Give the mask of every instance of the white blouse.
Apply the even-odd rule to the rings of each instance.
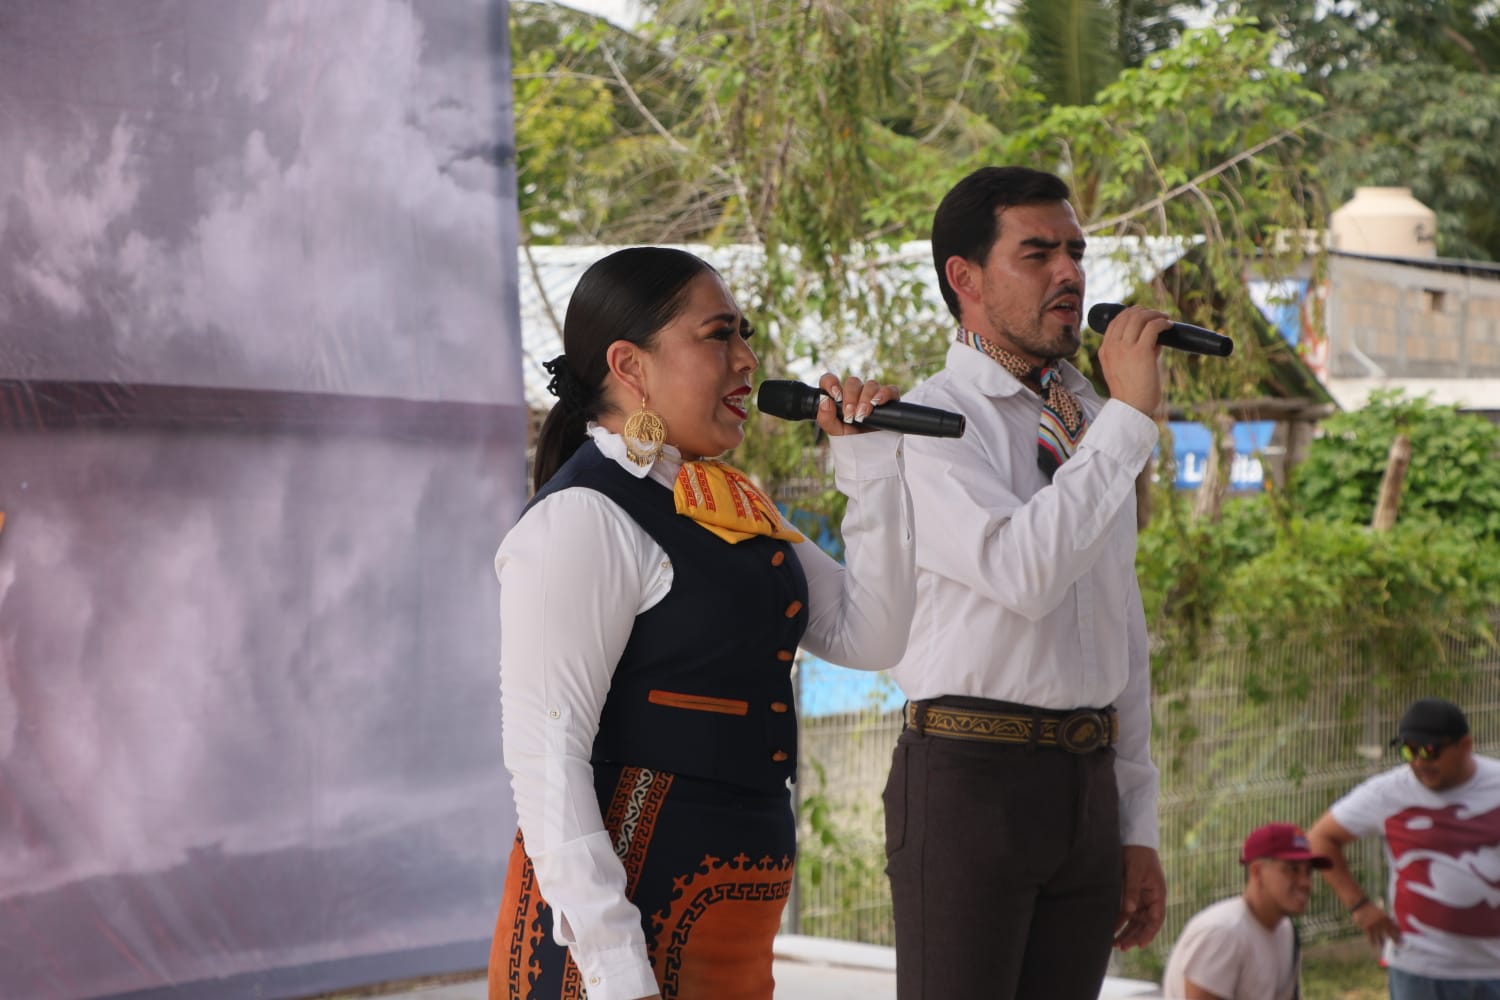
[[[589,488],[568,488],[552,494],[532,506],[503,540],[494,562],[500,580],[502,739],[520,825],[541,893],[554,910],[554,939],[569,948],[592,1000],[627,1000],[657,993],[637,908],[625,897],[625,871],[612,849],[595,794],[590,758],[604,701],[636,617],[664,598],[673,583],[672,564],[648,533],[608,498]],[[850,498],[842,527],[848,569],[807,539],[794,545],[810,588],[804,649],[824,659],[860,669],[885,669],[897,663],[905,649],[915,598],[912,510],[904,476],[901,435],[877,431],[831,438],[836,486]],[[647,469],[625,459],[623,439],[595,424],[588,431],[601,452],[634,476],[648,476],[670,490],[682,460],[670,447]]]

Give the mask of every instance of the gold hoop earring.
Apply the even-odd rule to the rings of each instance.
[[[642,467],[651,465],[661,453],[666,435],[665,423],[658,413],[647,408],[644,395],[640,409],[626,420],[623,431],[627,457],[635,464]]]

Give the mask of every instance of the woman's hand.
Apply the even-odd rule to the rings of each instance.
[[[820,402],[816,422],[823,431],[831,436],[858,433],[871,428],[863,427],[863,421],[876,406],[895,401],[900,397],[899,389],[891,385],[885,385],[873,380],[861,380],[853,376],[840,380],[834,373],[825,373],[818,381],[819,388],[827,394]]]

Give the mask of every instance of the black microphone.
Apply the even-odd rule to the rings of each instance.
[[[1233,349],[1233,340],[1223,335],[1203,328],[1180,322],[1174,322],[1170,328],[1159,335],[1156,342],[1163,346],[1186,352],[1223,357],[1229,356]],[[1102,334],[1109,324],[1126,306],[1114,303],[1097,303],[1088,312],[1087,323],[1094,330]]]
[[[925,436],[958,437],[965,433],[966,420],[963,415],[955,412],[899,401],[874,406],[861,425],[869,427]],[[820,389],[791,380],[767,379],[760,385],[755,405],[763,412],[787,420],[805,420],[815,418],[820,399],[826,394]]]

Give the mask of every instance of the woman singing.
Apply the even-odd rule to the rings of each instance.
[[[715,459],[740,444],[757,360],[746,339],[752,331],[719,274],[703,260],[678,249],[639,247],[612,253],[587,269],[567,307],[563,355],[548,365],[557,401],[540,433],[535,460],[535,498],[499,548],[503,745],[520,819],[490,961],[490,998],[622,1000],[771,1000],[772,944],[791,885],[796,833],[788,783],[796,775],[797,725],[790,671],[798,645],[830,661],[872,670],[892,666],[904,650],[914,597],[910,503],[902,476],[899,435],[861,427],[871,408],[899,397],[894,387],[824,374],[818,424],[831,438],[837,486],[850,498],[843,523],[847,568],[797,533],[748,477]]]

